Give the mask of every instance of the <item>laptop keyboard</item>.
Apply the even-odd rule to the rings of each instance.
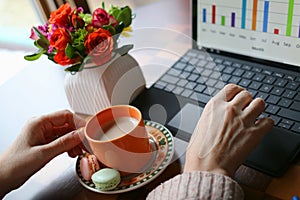
[[[219,56],[210,56],[206,53],[194,50],[190,50],[177,62],[155,83],[153,87],[167,91],[183,97],[189,98],[205,104],[228,83],[233,83],[241,86],[245,88],[252,94],[253,98],[260,97],[266,101],[266,108],[264,113],[259,117],[272,117],[275,122],[275,126],[290,130],[296,133],[300,134],[300,78],[299,73],[292,74],[279,70],[275,71],[265,66],[249,64],[245,62]]]

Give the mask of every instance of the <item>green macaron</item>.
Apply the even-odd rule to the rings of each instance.
[[[117,170],[109,168],[104,168],[100,170],[93,174],[91,178],[96,187],[97,188],[101,190],[106,191],[111,190],[117,187],[121,180],[121,178],[120,174]]]

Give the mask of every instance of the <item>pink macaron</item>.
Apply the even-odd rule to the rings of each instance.
[[[86,180],[89,181],[91,180],[91,176],[100,169],[100,168],[99,164],[95,155],[90,154],[86,153],[84,157],[81,158],[80,163],[80,169],[82,177]]]

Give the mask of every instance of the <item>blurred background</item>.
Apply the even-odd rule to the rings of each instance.
[[[6,81],[12,77],[18,72],[28,65],[28,61],[23,60],[23,56],[31,52],[35,51],[32,40],[29,39],[30,32],[31,26],[36,26],[42,24],[33,3],[34,0],[0,0],[0,11],[1,15],[0,24],[0,59],[2,63],[6,63],[5,66],[1,64],[0,82],[0,86]],[[117,6],[129,5],[133,10],[139,7],[152,3],[160,0],[115,0],[104,0],[106,6],[107,8],[110,4],[119,5]],[[100,0],[87,0],[92,11],[93,10],[98,7],[101,7],[102,1]]]

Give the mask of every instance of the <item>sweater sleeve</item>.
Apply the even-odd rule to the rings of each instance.
[[[188,199],[211,200],[228,199],[235,200],[239,200],[244,199],[244,194],[241,188],[238,183],[229,177],[220,174],[216,174],[208,172],[200,171],[195,171],[193,172],[180,174],[169,180],[163,183],[149,193],[147,200],[158,199]]]

